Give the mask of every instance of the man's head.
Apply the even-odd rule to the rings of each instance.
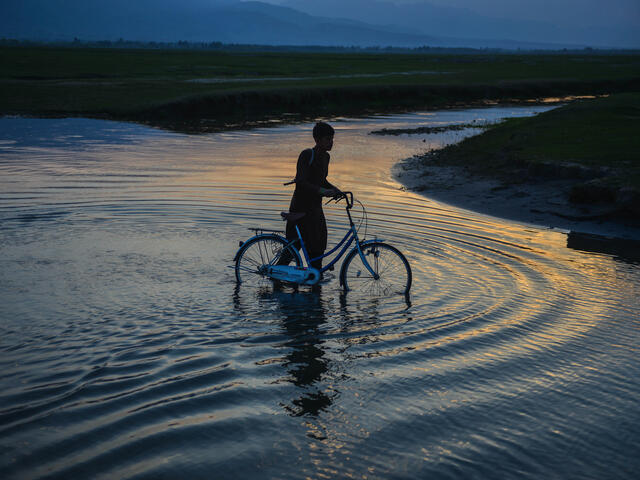
[[[314,127],[313,132],[313,136],[317,146],[322,149],[326,151],[330,151],[332,147],[335,130],[328,124],[324,122],[318,122]]]

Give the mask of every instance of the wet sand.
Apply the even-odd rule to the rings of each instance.
[[[464,167],[456,167],[424,164],[418,156],[401,161],[393,167],[393,175],[408,190],[420,193],[434,200],[442,203],[492,216],[559,230],[585,233],[614,238],[640,240],[640,221],[618,216],[615,212],[615,206],[608,204],[585,205],[571,204],[568,199],[568,192],[575,181],[570,179],[550,180],[532,183],[505,184],[499,180],[474,176],[466,172]]]

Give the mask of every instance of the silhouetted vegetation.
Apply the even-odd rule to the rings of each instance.
[[[431,46],[427,45],[416,47],[377,46],[332,46],[310,45],[271,45],[249,44],[233,44],[214,41],[210,42],[198,42],[180,41],[174,42],[138,41],[121,39],[114,41],[108,40],[92,41],[76,38],[72,41],[43,41],[0,38],[0,46],[43,47],[60,47],[152,49],[206,50],[232,52],[300,52],[323,53],[387,53],[410,54],[485,54],[490,53],[513,54],[577,55],[581,54],[590,55],[594,54],[635,55],[640,54],[640,50],[630,49],[612,49],[587,47],[571,49],[565,48],[554,50],[490,48],[454,47]]]

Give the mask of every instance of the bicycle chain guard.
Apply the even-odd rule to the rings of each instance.
[[[311,267],[307,268],[288,265],[273,265],[267,267],[265,272],[267,276],[275,280],[292,283],[306,285],[314,285],[319,281],[321,276],[319,270]]]

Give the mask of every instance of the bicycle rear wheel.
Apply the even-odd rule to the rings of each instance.
[[[393,246],[380,242],[371,242],[361,246],[363,254],[372,269],[376,274],[377,278],[372,275],[364,264],[356,248],[351,251],[345,259],[341,272],[340,281],[345,290],[359,292],[375,296],[381,296],[399,294],[408,294],[412,283],[412,274],[410,266],[403,254]]]
[[[269,285],[272,281],[265,273],[265,266],[276,264],[281,258],[290,259],[289,263],[294,262],[296,266],[302,266],[302,261],[298,251],[291,246],[285,239],[277,235],[261,235],[244,243],[236,256],[235,272],[237,282],[245,285],[256,286]]]

